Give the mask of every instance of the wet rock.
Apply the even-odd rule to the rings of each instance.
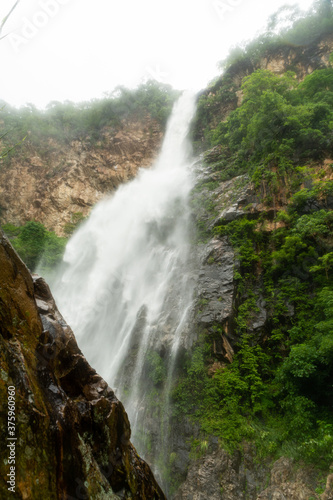
[[[43,279],[36,275],[32,277],[5,237],[0,234],[0,356],[1,370],[0,387],[1,401],[7,401],[8,387],[15,386],[15,434],[17,438],[15,464],[15,493],[11,495],[14,499],[33,498],[63,499],[80,498],[105,498],[161,499],[165,498],[149,467],[137,454],[130,441],[131,430],[127,415],[122,404],[105,382],[88,363],[78,347],[73,333],[62,317],[57,308],[48,286]],[[6,434],[3,440],[1,455],[4,459],[0,466],[0,498],[8,498],[6,479],[9,470]],[[1,411],[0,416],[1,429],[7,429],[7,411]]]
[[[219,187],[215,190],[216,196],[216,207],[219,213],[212,223],[212,227],[222,224],[225,224],[241,218],[246,215],[249,218],[256,218],[260,215],[262,208],[259,197],[255,192],[254,186],[250,182],[248,175],[242,175],[225,182],[220,183]]]
[[[235,500],[256,499],[256,489],[258,485],[264,478],[267,473],[266,467],[262,464],[260,468],[254,466],[251,462],[252,456],[245,453],[243,461],[237,452],[232,457],[224,450],[219,449],[199,459],[195,463],[190,466],[186,480],[172,500],[203,500],[208,498],[214,500]]]
[[[201,258],[202,264],[199,273],[197,288],[197,321],[200,326],[210,329],[214,324],[218,324],[224,328],[225,335],[221,339],[227,359],[233,359],[232,348],[227,337],[229,334],[229,330],[228,326],[232,320],[233,316],[234,293],[235,289],[234,276],[234,269],[237,268],[234,251],[229,242],[227,237],[219,239],[213,239],[204,247]]]

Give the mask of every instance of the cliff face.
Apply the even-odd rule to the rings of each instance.
[[[221,224],[225,225],[247,219],[257,223],[257,231],[267,237],[285,226],[283,222],[273,218],[278,209],[287,207],[288,201],[282,188],[274,207],[263,204],[261,195],[247,175],[241,175],[217,184],[213,190],[204,187],[193,194],[194,214],[201,227],[205,226],[206,234],[200,236],[207,241],[200,243],[196,250],[199,257],[195,273],[197,280],[195,295],[196,313],[192,331],[205,340],[210,346],[210,354],[205,370],[212,379],[220,372],[231,366],[242,341],[242,336],[237,331],[238,313],[244,299],[238,288],[239,275],[243,272],[238,249],[234,248],[228,236],[212,236],[213,229]],[[282,457],[277,460],[270,454],[259,458],[255,445],[244,441],[240,449],[232,453],[226,451],[216,437],[200,430],[197,423],[191,419],[183,421],[173,418],[173,428],[172,449],[177,458],[172,466],[172,472],[180,478],[181,486],[172,498],[176,500],[199,500],[207,498],[214,500],[269,500],[273,499],[290,500],[333,500],[333,482],[332,465],[329,473],[317,470],[314,465],[307,465],[301,460]],[[246,319],[247,334],[264,346],[270,336],[272,320],[272,310],[262,290],[262,270],[258,267],[251,291],[244,292],[253,294],[254,302]],[[333,209],[333,197],[327,196],[303,206],[304,213]],[[321,182],[332,182],[331,160],[326,160],[313,169],[313,178],[321,171]],[[279,319],[281,323],[292,321],[295,316],[295,304],[286,300],[286,307]],[[204,173],[199,173],[199,179],[203,186],[209,186],[216,176],[205,164]],[[193,450],[193,442],[202,443],[203,449],[198,448],[197,455]],[[205,206],[204,199],[212,201],[215,208]],[[306,185],[311,188],[312,180]],[[232,391],[237,391],[236,384]],[[216,410],[216,420],[219,418]]]
[[[333,50],[333,35],[329,34],[324,36],[315,42],[298,46],[287,44],[268,50],[266,54],[257,62],[252,62],[248,60],[239,66],[236,65],[228,70],[233,77],[236,84],[240,85],[243,78],[257,69],[266,69],[277,74],[282,74],[288,71],[294,71],[300,81],[307,75],[318,69],[327,67],[329,63],[329,55]]]
[[[59,235],[64,235],[64,224],[72,222],[72,214],[79,213],[87,217],[92,206],[102,198],[104,194],[116,189],[118,185],[134,177],[140,167],[150,167],[159,149],[162,138],[161,126],[149,117],[144,121],[124,121],[120,131],[114,132],[110,129],[104,129],[101,140],[93,144],[89,139],[72,141],[69,145],[59,144],[51,139],[45,144],[41,145],[38,150],[29,143],[29,134],[26,140],[13,156],[9,164],[4,165],[0,170],[0,202],[2,223],[10,222],[16,225],[21,225],[33,219],[44,224],[49,230],[53,230]]]
[[[313,467],[301,467],[288,458],[282,458],[275,462],[270,470],[266,463],[255,464],[251,450],[245,450],[244,456],[237,455],[231,456],[223,450],[218,450],[200,459],[190,467],[187,479],[174,498],[174,500],[199,500],[208,498],[212,500],[271,500],[275,499],[284,500],[306,500],[310,499],[331,500],[333,496],[332,484],[333,480],[332,474],[327,477],[324,487],[324,492],[320,495],[316,495],[316,473]]]
[[[104,380],[90,367],[78,347],[72,332],[59,313],[47,285],[43,279],[36,275],[32,277],[5,237],[1,233],[0,244],[0,352],[1,368],[0,387],[2,406],[0,414],[3,439],[0,486],[1,498],[33,499],[104,499],[108,498],[165,499],[148,466],[137,454],[129,439],[131,432],[126,412]]]
[[[206,148],[201,144],[205,142],[204,131],[204,125],[208,122],[211,128],[216,127],[218,123],[225,121],[230,113],[242,103],[243,97],[241,86],[244,78],[259,69],[268,70],[278,75],[283,75],[286,71],[291,71],[296,74],[296,78],[300,81],[315,70],[329,67],[329,56],[333,49],[333,34],[324,35],[321,39],[307,45],[295,46],[291,44],[286,44],[267,50],[266,54],[261,57],[257,60],[251,60],[251,58],[245,58],[236,63],[232,64],[216,82],[216,83],[202,92],[200,97],[210,100],[210,110],[203,121],[200,111],[193,125],[193,135],[199,149]],[[221,100],[221,93],[224,95]]]
[[[326,322],[333,312],[320,299],[332,292],[331,266],[326,270],[318,264],[332,255],[331,225],[333,202],[331,149],[323,147],[318,155],[310,155],[312,143],[304,155],[290,154],[288,166],[279,163],[281,158],[274,149],[250,162],[252,151],[249,146],[241,169],[234,168],[241,146],[241,138],[236,148],[231,147],[232,127],[227,128],[229,112],[247,102],[240,89],[243,78],[258,69],[266,69],[280,75],[289,70],[294,70],[299,81],[316,69],[329,68],[329,55],[333,48],[333,38],[331,34],[314,46],[277,48],[255,64],[250,60],[235,65],[211,87],[202,93],[194,126],[194,136],[198,149],[212,148],[203,154],[192,202],[200,244],[194,250],[200,257],[196,271],[195,318],[191,332],[198,333],[189,368],[185,368],[175,396],[177,416],[174,420],[173,452],[175,456],[172,472],[178,474],[180,486],[173,500],[195,499],[252,500],[276,499],[287,500],[333,499],[332,464],[332,426],[322,432],[318,418],[326,415],[326,403],[331,404],[330,390],[332,351],[327,355],[327,379],[319,362],[314,369],[315,377],[302,371],[304,361],[317,358],[316,350],[331,337],[331,327]],[[265,143],[265,131],[269,133],[271,116],[267,107],[267,120],[253,137],[253,149]],[[316,411],[311,415],[297,406],[296,400],[301,397]],[[301,229],[302,224],[320,220],[325,221],[321,229],[315,222],[313,231]],[[317,439],[331,443],[325,448],[308,449]],[[240,428],[251,420],[258,423],[241,435]],[[225,121],[213,142],[208,134]],[[254,409],[256,402],[266,394],[272,406],[263,401]],[[237,434],[241,436],[236,447],[227,447]],[[253,104],[252,117],[259,111],[260,99]],[[240,119],[234,126],[238,132],[244,124]],[[186,424],[180,423],[179,413],[187,416]],[[326,126],[322,135],[330,137],[330,126]],[[258,381],[261,385],[261,395],[254,389]],[[298,452],[287,447],[291,440]],[[332,93],[332,84],[322,89]],[[308,357],[303,356],[302,348],[308,349]],[[190,374],[195,370],[201,375],[195,377]],[[272,103],[271,108],[278,112],[278,106]],[[224,133],[223,142],[215,144]],[[321,73],[333,75],[331,69]]]

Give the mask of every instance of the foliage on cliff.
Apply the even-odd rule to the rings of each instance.
[[[30,270],[33,271],[39,266],[39,270],[44,273],[45,272],[49,274],[61,260],[67,240],[66,238],[59,237],[53,232],[47,230],[43,224],[35,221],[29,221],[23,226],[15,226],[12,224],[6,224],[2,226],[2,229],[11,240],[12,245]]]
[[[212,145],[220,145],[225,148],[224,153],[230,157],[235,155],[235,164],[240,170],[245,169],[251,173],[255,180],[266,175],[269,168],[275,166],[280,174],[288,174],[293,167],[304,161],[317,160],[333,154],[333,140],[332,136],[333,124],[333,68],[315,71],[302,82],[298,84],[292,73],[288,73],[281,77],[275,75],[268,71],[258,70],[250,76],[244,79],[242,87],[244,94],[244,99],[242,104],[238,109],[231,113],[227,122],[220,124],[210,132],[211,141]]]
[[[301,161],[316,160],[332,154],[333,142],[332,136],[333,68],[328,68],[315,71],[306,77],[303,82],[298,83],[293,73],[289,72],[280,77],[267,70],[258,70],[243,80],[242,89],[244,96],[242,105],[230,113],[227,121],[221,122],[214,128],[206,127],[205,136],[208,146],[220,146],[220,155],[216,167],[216,171],[232,168],[238,172],[248,171],[259,176],[265,175],[267,167],[275,165],[281,173],[286,172]],[[210,107],[208,97],[199,104],[199,112],[203,115],[205,109]]]
[[[228,57],[220,63],[220,67],[224,69],[229,68],[233,65],[237,64],[239,65],[258,62],[266,55],[277,50],[292,46],[303,46],[315,43],[327,34],[332,33],[333,27],[333,9],[331,0],[315,0],[307,12],[300,11],[298,5],[284,5],[270,17],[266,28],[262,34],[253,40],[241,47],[237,46],[231,49]]]
[[[178,414],[190,415],[199,421],[204,432],[219,436],[224,446],[231,450],[244,439],[256,440],[259,453],[282,453],[313,461],[326,467],[333,461],[333,422],[330,409],[332,405],[333,353],[332,329],[333,311],[333,244],[332,240],[333,212],[325,208],[325,200],[321,197],[322,191],[317,185],[311,190],[302,189],[295,194],[286,210],[278,212],[273,222],[278,228],[267,230],[268,221],[264,213],[260,220],[241,219],[214,228],[216,237],[228,235],[235,249],[240,268],[233,274],[237,289],[234,322],[234,333],[238,338],[234,363],[221,365],[221,358],[213,352],[212,342],[225,332],[223,326],[217,323],[200,340],[192,355],[187,361],[186,371],[174,394]],[[251,329],[252,321],[260,311],[259,302],[264,302],[268,317],[260,334]],[[309,199],[318,203],[315,209],[309,210]],[[209,376],[209,369],[215,362],[217,369]]]
[[[206,237],[228,238],[236,253],[234,280],[236,288],[233,321],[227,332],[218,321],[208,329],[202,329],[200,340],[187,360],[183,375],[174,391],[176,415],[185,415],[199,422],[204,435],[217,435],[226,449],[234,449],[244,440],[255,440],[259,454],[285,454],[310,461],[325,468],[333,461],[332,383],[333,379],[333,242],[332,238],[333,222],[333,68],[315,70],[300,83],[290,71],[280,77],[265,70],[258,70],[244,78],[242,86],[243,98],[241,105],[220,123],[212,110],[221,106],[223,99],[233,99],[230,89],[230,80],[222,80],[215,95],[204,94],[199,101],[198,114],[205,132],[206,143],[214,148],[204,155],[212,176],[203,185],[206,195],[210,185],[212,201],[217,183],[244,173],[248,173],[261,207],[255,216],[250,212],[231,221],[221,219],[214,224],[214,202],[209,209],[213,216],[206,219]],[[230,364],[214,353],[213,342],[222,335],[231,334],[236,340],[234,361]],[[254,318],[264,308],[266,317],[263,327],[258,330],[252,328]]]
[[[319,0],[313,4],[308,13],[299,12],[295,6],[285,6],[272,16],[266,30],[258,37],[242,47],[238,46],[232,49],[227,59],[220,64],[223,71],[222,77],[215,79],[201,95],[198,102],[198,113],[193,125],[193,136],[197,149],[201,150],[211,146],[214,141],[212,133],[220,121],[224,122],[229,113],[237,107],[242,98],[243,94],[240,83],[244,76],[252,74],[255,70],[274,67],[279,73],[289,71],[295,72],[299,81],[315,69],[321,69],[327,67],[328,59],[327,46],[332,46],[333,21],[331,0]]]
[[[164,127],[178,92],[174,90],[168,85],[153,81],[149,81],[132,90],[121,86],[102,99],[95,99],[88,102],[74,103],[69,101],[63,102],[51,102],[44,111],[37,109],[33,104],[17,109],[2,102],[1,118],[3,131],[10,132],[2,137],[3,145],[10,146],[20,141],[28,134],[27,141],[31,146],[44,148],[43,143],[52,139],[62,143],[68,144],[74,140],[90,137],[93,142],[101,138],[101,132],[104,127],[110,127],[115,130],[120,130],[127,119],[144,119],[147,115]]]

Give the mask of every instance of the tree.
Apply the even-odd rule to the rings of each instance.
[[[45,247],[47,230],[40,222],[30,221],[25,224],[16,240],[15,239],[12,244],[31,271],[36,267],[43,253]]]
[[[317,0],[314,4],[315,9],[319,15],[323,17],[330,18],[332,17],[333,10],[332,5],[332,0]]]

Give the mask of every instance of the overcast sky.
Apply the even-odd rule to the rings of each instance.
[[[2,35],[8,35],[0,41],[1,72],[0,83],[0,97],[16,107],[30,101],[41,108],[53,100],[67,100],[79,101],[100,97],[118,85],[133,87],[151,77],[169,84],[178,89],[193,88],[199,90],[218,74],[217,63],[226,56],[231,46],[245,39],[250,39],[265,26],[267,18],[281,6],[298,3],[305,10],[312,4],[312,0],[289,1],[284,0],[94,0],[22,0],[6,23]],[[3,19],[15,2],[11,0],[1,0],[0,19]]]

